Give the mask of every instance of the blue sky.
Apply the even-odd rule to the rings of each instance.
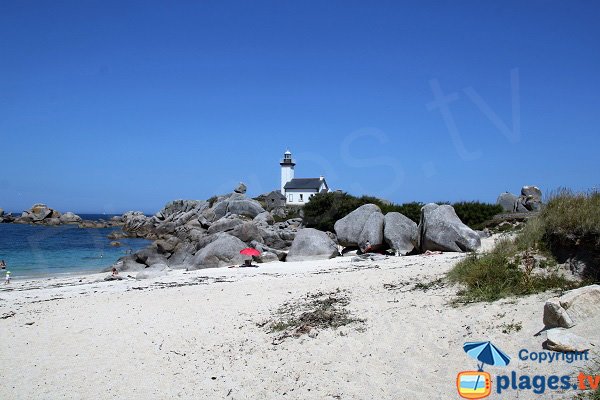
[[[154,212],[175,198],[202,199],[231,190],[238,181],[247,182],[251,196],[279,188],[279,160],[287,147],[297,160],[296,177],[315,177],[324,173],[331,187],[352,193],[377,195],[397,202],[474,200],[493,201],[501,191],[518,192],[523,184],[536,184],[546,191],[565,185],[578,190],[598,186],[600,165],[600,46],[599,3],[591,1],[416,2],[296,1],[178,1],[174,2],[80,1],[0,2],[0,207],[18,212],[39,201],[63,211],[116,213],[132,209]]]

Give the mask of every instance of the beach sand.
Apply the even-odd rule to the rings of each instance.
[[[554,294],[549,293],[456,307],[449,304],[459,287],[453,286],[414,287],[417,282],[428,283],[442,277],[464,254],[446,253],[437,255],[421,255],[355,263],[348,257],[322,261],[261,264],[259,268],[226,268],[170,272],[167,276],[145,281],[130,280],[103,282],[104,274],[40,280],[16,281],[0,289],[0,318],[0,399],[414,399],[418,398],[457,399],[456,374],[463,370],[476,370],[478,364],[462,350],[463,342],[490,340],[512,358],[509,367],[485,367],[493,376],[516,371],[518,375],[578,374],[584,363],[541,363],[519,360],[519,350],[543,351],[544,334],[535,336],[542,328],[543,302]],[[276,311],[286,302],[297,302],[316,292],[333,292],[339,289],[349,297],[348,311],[365,322],[277,341],[277,333],[269,333],[267,321],[277,319]],[[489,398],[541,398],[530,390],[510,391]],[[599,319],[587,327],[577,327],[577,333],[598,336]],[[572,398],[576,391],[562,392],[546,391],[542,398]],[[510,323],[523,326],[520,331],[502,332]],[[492,238],[483,240],[487,249],[494,243]]]

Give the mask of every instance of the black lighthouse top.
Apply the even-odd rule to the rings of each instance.
[[[291,152],[289,150],[284,153],[284,157],[282,161],[280,163],[281,166],[295,166],[295,164],[292,158]]]

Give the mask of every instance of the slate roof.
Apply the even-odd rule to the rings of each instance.
[[[310,189],[317,190],[321,187],[322,182],[320,178],[295,178],[285,184],[284,189]]]

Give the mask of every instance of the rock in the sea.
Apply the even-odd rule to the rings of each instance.
[[[421,218],[419,226],[419,246],[421,251],[451,251],[455,252],[470,251],[474,251],[481,246],[481,241],[479,235],[460,220],[452,206],[448,205],[439,205],[431,203],[424,206],[421,211]]]
[[[44,204],[39,203],[34,205],[33,205],[29,211],[30,216],[32,217],[33,221],[41,221],[50,216],[51,215],[53,210],[49,208]]]
[[[359,246],[364,252],[367,242],[373,247],[380,246],[383,242],[383,234],[384,218],[378,206],[373,204],[366,204],[353,211],[335,223],[334,228],[339,244],[343,246]]]
[[[0,209],[0,217],[3,217],[4,215],[4,211],[1,207]]]
[[[247,190],[247,186],[244,183],[240,182],[239,184],[234,190],[235,193],[245,194]]]
[[[60,222],[64,224],[74,224],[82,222],[82,218],[79,216],[71,212],[66,212],[60,216]]]
[[[115,247],[120,247],[122,244],[120,242],[116,241],[112,241],[111,243],[110,241],[110,246]]]
[[[240,264],[244,261],[244,257],[239,252],[248,246],[239,239],[226,233],[218,233],[212,242],[202,248],[191,258],[189,270],[208,268],[214,268],[229,265]]]
[[[324,232],[311,228],[305,228],[307,229],[302,229],[297,233],[285,261],[300,261],[309,260],[328,259],[336,257],[338,254],[337,244]]]
[[[402,214],[397,212],[390,212],[385,215],[384,222],[384,238],[389,247],[400,254],[405,255],[413,251],[417,244],[418,231],[418,227],[416,223]]]
[[[590,285],[566,292],[563,296],[556,298],[552,298],[547,301],[544,307],[543,321],[546,328],[558,327],[569,328],[586,320],[594,317],[600,314],[600,285]]]

